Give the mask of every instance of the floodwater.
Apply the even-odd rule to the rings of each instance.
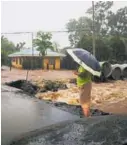
[[[2,94],[1,98],[2,102],[1,104],[2,110],[1,109],[2,117],[2,121],[1,119],[2,127],[2,145],[6,145],[9,144],[10,141],[16,137],[19,136],[24,133],[38,129],[42,127],[46,126],[59,122],[67,120],[73,120],[78,118],[78,116],[73,115],[69,113],[62,111],[56,108],[51,107],[47,104],[34,98],[31,98],[25,94],[24,95],[21,91],[17,91],[17,89],[11,88],[6,86],[2,86]]]

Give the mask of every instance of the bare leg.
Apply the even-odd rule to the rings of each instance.
[[[90,108],[89,104],[85,104],[81,105],[81,106],[83,110],[84,115],[85,117],[89,117],[90,115]]]
[[[91,83],[88,83],[86,84],[80,88],[80,103],[83,110],[83,112],[85,116],[85,117],[89,117],[90,115],[90,108],[91,94],[91,86],[92,88]]]

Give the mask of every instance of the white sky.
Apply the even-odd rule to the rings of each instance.
[[[85,11],[90,7],[91,7],[92,2],[90,1],[50,1],[52,2],[46,1],[17,1],[19,2],[13,1],[3,1],[1,4],[1,9],[2,7],[1,14],[1,19],[2,23],[1,30],[3,32],[15,32],[36,31],[40,30],[45,31],[65,30],[65,26],[69,19],[74,18],[78,18],[85,15]],[[25,41],[27,47],[31,47],[31,36],[27,34],[21,34],[19,35],[4,35],[6,36],[15,43]],[[58,42],[61,46],[62,47],[68,46],[69,44],[68,37],[67,33],[63,33],[57,34],[55,33],[53,36],[53,41],[54,41]],[[120,2],[114,1],[113,12],[122,7],[127,6],[127,1],[118,1]]]

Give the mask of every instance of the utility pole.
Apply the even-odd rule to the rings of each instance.
[[[34,65],[34,54],[33,41],[33,32],[30,32],[31,34],[32,47],[32,54],[31,67],[31,71],[33,69]],[[30,69],[27,70],[26,81],[28,80],[29,70]]]
[[[94,1],[92,1],[92,5],[93,13],[93,18],[92,16],[93,20],[93,37],[92,35],[93,39],[93,55],[96,56],[95,43],[95,30],[94,17],[95,17],[94,14],[95,14],[94,9]]]
[[[31,40],[32,38],[32,69],[34,69],[34,53],[33,40],[33,33],[31,33],[31,38],[32,36]]]

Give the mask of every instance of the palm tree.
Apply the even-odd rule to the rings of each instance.
[[[18,42],[15,48],[15,49],[19,51],[20,50],[23,48],[26,43],[24,42],[19,42],[19,44]]]
[[[43,59],[46,54],[46,51],[48,48],[53,49],[52,42],[51,41],[52,35],[49,33],[45,33],[41,31],[40,30],[37,34],[36,39],[33,40],[33,45],[38,48],[36,49],[39,51],[41,56],[42,56],[42,61],[43,63]]]

